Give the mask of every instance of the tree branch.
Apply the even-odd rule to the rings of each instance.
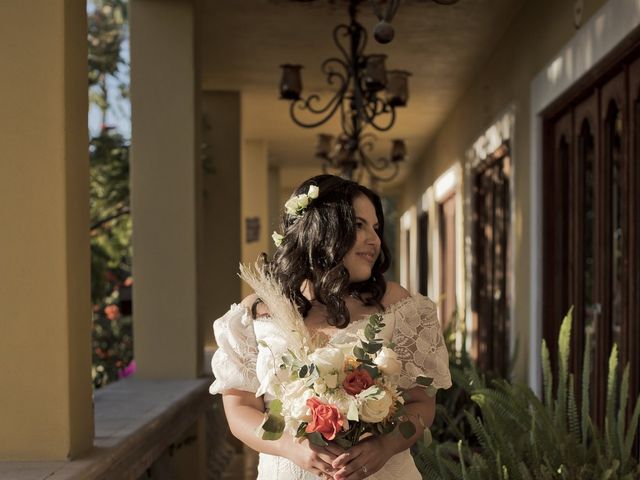
[[[124,206],[118,210],[114,213],[96,222],[90,226],[90,232],[93,234],[95,230],[99,229],[105,224],[113,220],[122,216],[130,213],[130,206]]]

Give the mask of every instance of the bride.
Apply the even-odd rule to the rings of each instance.
[[[451,384],[447,355],[434,303],[421,295],[412,296],[398,284],[385,281],[383,274],[389,266],[390,256],[383,239],[384,218],[379,197],[365,186],[330,175],[320,175],[303,182],[285,205],[281,234],[274,233],[277,250],[271,262],[265,261],[257,272],[242,268],[242,276],[256,292],[230,308],[224,316],[213,323],[218,348],[211,362],[215,380],[210,389],[211,394],[222,394],[226,417],[232,433],[248,446],[259,452],[258,479],[307,480],[320,478],[337,480],[376,479],[421,479],[409,450],[432,422],[435,414],[435,400],[414,383],[418,375],[431,376],[435,388],[448,388]],[[263,440],[254,433],[262,423],[266,408],[273,399],[262,387],[272,355],[287,351],[286,334],[280,336],[275,319],[280,316],[297,315],[302,318],[314,346],[337,345],[350,340],[372,313],[382,313],[385,326],[380,335],[385,342],[391,341],[402,365],[399,386],[407,391],[405,406],[410,419],[416,426],[416,434],[408,439],[396,431],[386,435],[369,437],[347,450],[331,444],[323,448],[285,433],[278,441]]]

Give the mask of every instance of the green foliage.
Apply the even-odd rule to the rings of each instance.
[[[111,293],[108,278],[108,271],[131,272],[131,231],[129,177],[129,146],[122,136],[109,130],[103,130],[100,135],[90,140],[90,206],[92,266],[92,300],[94,304],[104,304],[105,297]]]
[[[102,83],[108,75],[116,76],[120,67],[126,64],[122,54],[122,44],[126,35],[128,16],[128,0],[92,0],[93,7],[88,15],[89,86]]]
[[[605,427],[603,434],[597,430],[588,414],[589,408],[590,353],[588,347],[584,353],[584,370],[579,377],[569,373],[569,355],[572,315],[571,310],[563,321],[558,340],[559,362],[557,370],[557,384],[554,392],[548,350],[543,342],[542,354],[544,394],[542,402],[526,385],[501,379],[493,380],[489,386],[478,384],[469,388],[472,400],[480,408],[480,415],[473,411],[465,412],[465,419],[473,434],[472,438],[462,437],[459,441],[443,440],[435,441],[430,447],[421,449],[414,458],[425,479],[459,479],[463,480],[508,479],[512,480],[547,479],[615,479],[628,480],[640,478],[640,466],[631,453],[640,414],[640,396],[636,401],[630,423],[625,421],[628,397],[629,368],[625,368],[620,384],[618,377],[618,355],[616,346],[612,349],[609,365]],[[575,391],[580,391],[583,401],[580,408],[575,397]],[[576,377],[581,379],[581,385],[576,385]]]
[[[102,112],[102,125],[98,134],[89,140],[90,188],[91,295],[94,306],[92,341],[93,345],[93,386],[98,388],[130,372],[134,366],[132,362],[132,334],[130,310],[131,266],[131,233],[129,175],[129,141],[114,129],[106,125],[107,114],[113,107],[107,80],[112,79],[118,83],[118,94],[123,98],[128,95],[128,77],[121,74],[127,67],[122,46],[127,36],[127,0],[91,0],[89,4],[88,22],[89,66],[88,80],[90,101]],[[128,298],[121,298],[124,291]]]

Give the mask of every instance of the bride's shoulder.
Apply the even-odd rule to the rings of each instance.
[[[383,305],[388,308],[410,297],[411,297],[409,291],[397,283],[392,281],[388,281],[386,286],[386,290],[382,300]]]
[[[243,299],[240,304],[253,314],[257,318],[271,315],[267,307],[254,292]]]

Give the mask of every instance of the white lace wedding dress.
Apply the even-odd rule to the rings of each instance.
[[[211,394],[223,393],[226,389],[235,389],[253,392],[261,392],[261,379],[266,378],[271,367],[273,356],[287,351],[286,335],[281,335],[281,325],[271,317],[252,318],[250,311],[241,305],[233,304],[225,315],[214,322],[214,332],[218,347],[212,359],[212,369],[216,379],[209,389]],[[403,388],[411,388],[417,376],[422,375],[434,378],[433,385],[437,388],[448,388],[451,384],[447,352],[437,317],[435,304],[426,297],[417,294],[388,307],[383,314],[385,326],[379,337],[396,344],[394,349],[403,365],[399,386]],[[320,478],[284,458],[260,453],[258,480],[314,480]],[[408,449],[391,458],[382,469],[367,478],[374,480],[421,480],[420,476]],[[331,343],[335,345],[353,340],[358,329],[363,329],[368,316],[352,321],[346,328],[338,331],[331,338],[314,338],[315,345]],[[278,311],[267,299],[270,295],[253,282],[249,282],[267,305],[274,318]],[[274,398],[267,393],[263,396],[267,405]]]

